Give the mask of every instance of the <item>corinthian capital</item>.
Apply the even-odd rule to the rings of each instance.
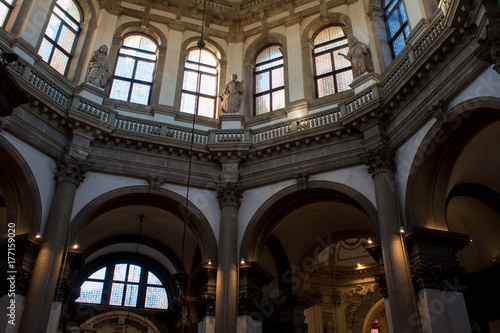
[[[390,148],[384,144],[375,149],[370,149],[364,154],[360,155],[360,160],[368,166],[368,173],[372,174],[372,176],[382,172],[394,172],[396,168],[394,161],[394,149]]]
[[[240,182],[235,183],[229,182],[225,182],[227,183],[222,183],[217,186],[218,195],[217,197],[221,208],[225,206],[233,206],[238,208],[240,207],[243,190]]]
[[[74,184],[78,187],[83,181],[85,177],[85,174],[88,170],[91,164],[83,160],[68,155],[64,155],[61,159],[56,160],[56,167],[54,171],[55,175],[56,182],[70,182]]]

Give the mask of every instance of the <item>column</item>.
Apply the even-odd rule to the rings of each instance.
[[[218,198],[221,211],[221,220],[219,242],[219,247],[217,279],[215,319],[215,333],[231,333],[236,332],[237,322],[238,280],[238,211],[242,194],[241,183],[228,181],[218,185]]]
[[[394,174],[395,168],[393,150],[389,148],[383,136],[378,133],[379,142],[375,149],[369,149],[361,158],[368,167],[368,171],[372,176],[375,190],[383,260],[390,306],[389,310],[392,318],[392,331],[389,327],[390,332],[398,333],[403,332],[420,332],[418,317],[415,305],[413,288],[410,275],[401,234],[398,207],[398,201]]]
[[[80,159],[66,155],[62,159],[57,161],[57,166],[55,171],[56,187],[45,229],[43,235],[43,242],[36,260],[30,285],[28,291],[26,303],[19,333],[45,333],[49,319],[61,265],[62,258],[66,243],[75,194],[79,184],[83,181],[89,164]]]

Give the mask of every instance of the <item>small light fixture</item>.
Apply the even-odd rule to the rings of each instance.
[[[469,242],[472,242],[473,241],[472,238],[469,238]]]
[[[492,261],[494,264],[497,260],[497,258],[494,258]]]
[[[404,227],[402,225],[400,228],[400,232],[402,235],[405,231]]]
[[[373,242],[371,238],[372,237],[368,237],[367,243],[370,244],[374,243]]]
[[[357,267],[360,268],[363,266],[359,263],[357,263]]]
[[[40,233],[38,231],[37,234],[35,236],[36,239],[40,239],[41,237]]]
[[[78,243],[73,243],[75,244],[71,247],[74,249],[78,249],[79,246]]]
[[[245,264],[245,260],[243,257],[240,262],[242,265]]]
[[[208,265],[211,265],[212,263],[211,259],[208,259]]]

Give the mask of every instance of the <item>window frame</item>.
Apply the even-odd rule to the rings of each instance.
[[[194,114],[188,112],[182,111],[182,102],[184,94],[195,96],[196,102],[194,112],[193,110],[195,116],[200,116],[207,117],[207,116],[199,114],[199,102],[200,98],[204,98],[213,99],[214,101],[213,115],[207,118],[215,119],[217,115],[218,105],[219,105],[218,100],[220,76],[220,60],[212,51],[207,48],[192,47],[187,50],[187,54],[182,73],[182,83],[180,88],[181,92],[180,97],[179,112],[186,114]],[[213,96],[202,93],[198,90],[200,87],[202,75],[208,75],[215,79],[215,92]],[[186,71],[196,73],[197,77],[197,84],[195,92],[184,89],[184,82]],[[201,63],[201,54],[202,50],[208,52],[214,58],[216,62],[215,66],[213,66]],[[196,50],[200,50],[200,62],[195,62],[189,59],[190,53]],[[200,66],[211,68],[217,72],[214,74],[209,73],[200,70]],[[197,69],[187,68],[186,64],[190,63],[199,68]]]
[[[256,54],[255,59],[255,63],[253,71],[253,115],[258,116],[268,114],[273,112],[279,110],[286,108],[286,96],[285,63],[284,55],[282,51],[281,52],[282,45],[275,43],[271,43],[273,44],[268,44],[261,48]],[[262,52],[268,48],[274,47],[277,46],[281,55],[280,57],[274,58],[263,62],[257,63],[257,59]],[[258,93],[256,92],[257,86],[257,75],[265,72],[269,72],[269,89]],[[269,94],[269,104],[270,108],[269,112],[264,112],[257,115],[257,98],[267,94]],[[278,69],[281,68],[283,72],[283,85],[279,86],[275,88],[272,87],[273,77],[272,71]],[[273,109],[273,93],[282,90],[283,90],[283,104],[284,104],[283,108]],[[257,68],[264,65],[274,62],[278,61],[282,60],[281,64],[277,66],[266,68],[258,72],[257,73]]]
[[[405,29],[409,26],[409,22],[406,10],[404,0],[384,0],[384,4],[383,8],[384,12],[384,19],[387,36],[387,38],[390,48],[392,58],[395,59],[401,52],[401,51],[396,55],[394,48],[394,43],[399,37],[402,33],[404,43],[406,44],[407,37]],[[389,29],[388,18],[395,12],[393,11],[397,11],[397,17],[400,25],[398,29],[395,33],[391,39],[390,27]],[[401,2],[405,13],[404,13],[407,21],[403,23],[400,8]],[[390,8],[393,3],[395,3],[392,9],[387,13],[388,8]]]
[[[1,4],[2,4],[7,7],[8,11],[6,15],[3,23],[0,27],[1,29],[5,29],[6,26],[14,8],[16,3],[14,0],[12,4],[7,3],[5,0],[0,0]]]
[[[78,41],[82,30],[81,26],[84,21],[84,15],[79,3],[75,0],[71,0],[74,4],[79,12],[80,16],[80,23],[75,19],[66,11],[54,1],[54,3],[51,9],[49,17],[38,48],[38,54],[41,56],[39,53],[44,39],[48,41],[52,46],[49,57],[46,63],[56,71],[66,77],[70,68]],[[71,52],[67,52],[64,48],[59,45],[58,42],[63,25],[75,34],[75,38],[71,47]],[[59,72],[57,69],[50,64],[54,54],[54,50],[57,49],[69,58],[65,68],[64,73]],[[55,41],[46,34],[51,19],[53,15],[57,17],[61,22],[61,23],[57,31]],[[57,7],[60,10],[67,15],[70,20],[78,26],[78,32],[72,27],[62,18],[53,10]]]
[[[108,95],[110,99],[130,103],[147,106],[151,104],[156,75],[158,66],[159,54],[159,44],[153,37],[147,34],[139,32],[130,32],[123,36],[122,42],[116,54],[111,82]],[[135,35],[138,36],[143,36],[153,41],[156,46],[156,51],[154,52],[124,45],[124,43],[127,38]],[[131,101],[132,89],[134,83],[137,83],[149,86],[149,94],[147,104],[144,104]],[[154,67],[151,82],[135,79],[135,76],[137,72],[137,66],[139,61],[154,63]],[[130,82],[130,85],[128,91],[127,100],[112,98],[111,95],[112,90],[115,79],[123,81]],[[122,76],[117,76],[116,71],[118,67],[120,57],[127,58],[132,58],[134,62],[134,65],[131,78],[127,78]],[[155,56],[155,61],[127,54],[121,54],[122,49],[137,50],[144,53],[148,53]]]
[[[313,49],[312,47],[313,70],[314,76],[315,98],[322,98],[335,95],[349,90],[339,91],[338,85],[337,74],[344,72],[351,71],[354,79],[354,73],[352,73],[352,64],[350,66],[339,69],[335,69],[335,65],[334,52],[339,49],[346,47],[349,48],[349,39],[343,28],[341,24],[330,24],[317,30],[312,39]],[[315,44],[314,42],[317,36],[323,31],[332,27],[339,27],[345,36],[334,39],[329,40],[325,42],[319,44]],[[316,58],[329,53],[332,66],[332,71],[318,75],[317,72]],[[319,94],[319,80],[330,76],[333,76],[334,92],[320,97]],[[334,44],[345,39],[347,43],[316,53],[315,54],[315,50],[329,44]]]
[[[170,277],[165,278],[165,271],[143,258],[131,258],[129,254],[120,255],[114,260],[110,260],[100,261],[89,266],[85,271],[81,278],[75,284],[78,289],[87,281],[94,282],[103,282],[101,298],[99,303],[77,302],[78,297],[73,300],[74,304],[79,304],[87,306],[104,306],[113,308],[130,309],[137,309],[157,311],[169,311],[174,298],[171,291],[170,281]],[[167,309],[147,307],[145,306],[147,289],[150,286],[161,287],[165,290],[167,297]],[[116,305],[110,304],[111,298],[111,294],[113,283],[124,283],[121,305]],[[138,285],[137,296],[137,301],[135,306],[129,306],[125,305],[125,299],[127,295],[127,285]],[[115,266],[120,264],[127,264],[127,268],[124,281],[113,280]],[[131,265],[133,265],[141,267],[139,282],[128,282],[128,274]],[[150,272],[155,275],[162,284],[161,286],[159,285],[148,284],[148,273]],[[105,268],[105,275],[103,280],[89,279],[93,274],[102,269]]]

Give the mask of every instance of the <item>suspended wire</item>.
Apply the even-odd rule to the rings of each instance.
[[[186,231],[187,223],[189,223],[188,213],[189,197],[191,180],[192,170],[192,164],[194,141],[195,134],[196,114],[198,107],[199,96],[197,96],[195,100],[195,105],[193,114],[192,119],[191,138],[190,143],[190,148],[188,152],[189,158],[187,181],[186,195],[183,215],[184,221],[182,242],[181,263],[184,263],[185,241],[186,235]],[[205,46],[205,42],[203,41],[205,20],[206,14],[206,0],[204,2],[202,22],[201,33],[200,41],[196,42],[199,49],[198,59],[197,78],[197,93],[200,94],[201,82],[201,75],[200,71],[202,50]]]

